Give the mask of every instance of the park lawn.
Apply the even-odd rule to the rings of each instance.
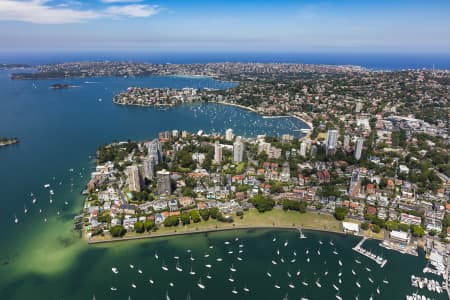
[[[178,234],[231,229],[259,227],[279,227],[286,228],[301,227],[307,229],[311,229],[329,231],[342,232],[342,227],[341,223],[329,215],[314,212],[300,213],[296,211],[284,211],[280,209],[274,209],[268,212],[260,213],[255,209],[244,212],[244,216],[241,220],[238,216],[233,216],[235,222],[231,223],[226,223],[211,219],[197,223],[192,223],[184,226],[180,224],[178,227],[159,227],[157,231],[149,233],[144,233],[128,232],[123,238],[129,238],[154,236],[152,237]],[[111,238],[109,234],[102,236],[97,236],[92,238],[93,241],[110,240]]]

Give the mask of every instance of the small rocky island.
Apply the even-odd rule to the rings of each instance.
[[[66,84],[61,84],[57,83],[59,84],[54,84],[49,87],[52,89],[68,89],[77,87],[76,85]]]
[[[14,144],[19,143],[19,139],[17,138],[9,138],[1,137],[0,135],[0,147]]]

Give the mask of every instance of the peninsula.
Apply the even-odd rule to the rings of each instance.
[[[19,143],[19,139],[17,138],[9,138],[1,137],[0,135],[0,147],[14,144]]]

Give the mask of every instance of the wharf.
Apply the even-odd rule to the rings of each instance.
[[[369,238],[365,237],[352,249],[355,251],[362,255],[363,255],[377,263],[382,268],[384,267],[387,262],[387,259],[384,259],[374,254],[369,251],[362,248],[363,243]]]

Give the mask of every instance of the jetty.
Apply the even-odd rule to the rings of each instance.
[[[361,247],[368,238],[366,237],[364,237],[356,246],[352,248],[353,250],[366,257],[372,260],[378,264],[381,268],[383,268],[387,262],[387,259],[383,259],[382,257],[378,256],[363,248]]]
[[[296,228],[298,229],[300,235],[299,238],[301,239],[305,239],[306,237],[303,233],[301,229],[301,227]]]

